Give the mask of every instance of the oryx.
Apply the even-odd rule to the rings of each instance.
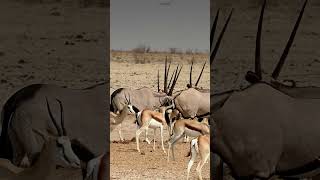
[[[264,1],[260,17],[257,36],[256,57],[256,69],[254,73],[250,72],[246,74],[246,79],[253,84],[243,89],[231,91],[223,93],[210,95],[212,99],[211,110],[212,115],[211,122],[213,128],[211,134],[211,151],[218,154],[230,167],[234,176],[238,179],[265,179],[275,175],[282,177],[311,177],[320,173],[319,166],[320,146],[318,142],[320,135],[319,131],[320,125],[319,119],[320,115],[318,108],[320,105],[320,100],[316,98],[302,98],[298,92],[299,97],[291,95],[278,89],[271,82],[262,81],[260,61],[260,37],[263,18],[263,12],[267,1]],[[288,53],[298,27],[303,15],[307,0],[304,3],[287,45],[277,66],[273,72],[273,77],[277,76]]]
[[[28,158],[32,162],[36,154],[40,151],[44,141],[38,137],[33,130],[40,131],[48,135],[57,136],[61,135],[62,124],[58,122],[55,124],[51,117],[58,119],[60,112],[59,104],[52,99],[58,99],[64,109],[64,129],[68,132],[68,136],[71,140],[76,139],[92,153],[96,156],[104,152],[106,146],[105,135],[105,120],[107,116],[106,112],[107,104],[107,83],[103,83],[84,89],[70,89],[54,85],[38,84],[31,85],[23,88],[18,91],[7,100],[2,110],[2,129],[0,145],[0,155],[5,158],[14,160],[14,165],[19,165],[21,161],[22,153],[27,153]],[[52,114],[49,113],[48,104],[49,104]],[[89,157],[78,157],[86,159]]]
[[[139,111],[145,109],[149,109],[153,110],[157,109],[161,106],[170,104],[172,99],[172,94],[176,83],[179,77],[182,67],[177,66],[170,79],[168,84],[168,78],[171,62],[168,67],[167,61],[167,57],[165,61],[164,84],[164,92],[160,92],[159,71],[158,72],[158,92],[156,92],[151,89],[146,87],[138,89],[124,88],[117,89],[111,96],[111,110],[115,113],[119,112],[126,106],[128,102],[125,96],[130,96],[130,100],[132,105],[136,107]],[[120,122],[119,134],[121,142],[124,140],[122,136],[121,129],[121,124]]]

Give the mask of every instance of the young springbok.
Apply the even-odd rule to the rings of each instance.
[[[194,120],[190,119],[181,119],[176,121],[175,121],[171,132],[171,136],[169,141],[168,144],[169,144],[168,151],[168,161],[169,163],[170,155],[170,150],[171,148],[173,159],[174,160],[175,159],[174,152],[174,144],[183,137],[184,137],[184,135],[193,137],[197,137],[200,135],[210,134],[210,129],[208,124]]]
[[[200,160],[196,169],[198,176],[199,180],[202,180],[201,170],[203,166],[206,162],[210,155],[210,139],[209,134],[205,134],[207,135],[201,135],[191,141],[190,146],[190,150],[188,156],[192,155],[191,156],[190,161],[189,161],[187,169],[187,180],[189,179],[189,174],[192,166],[198,154],[200,155]]]
[[[163,142],[163,129],[166,128],[169,130],[168,127],[165,117],[166,110],[170,108],[173,108],[174,106],[173,104],[169,106],[162,106],[159,108],[159,112],[148,109],[145,109],[139,112],[137,112],[133,109],[137,109],[135,107],[130,104],[130,96],[128,101],[130,105],[128,105],[131,112],[136,114],[136,118],[139,128],[136,132],[136,138],[137,148],[138,152],[142,152],[140,151],[139,142],[139,137],[141,133],[145,130],[146,132],[146,138],[147,136],[148,127],[154,130],[154,138],[153,150],[155,150],[155,132],[157,128],[160,128],[160,132],[161,140],[162,150],[166,153]],[[148,142],[147,140],[148,144],[150,141]]]

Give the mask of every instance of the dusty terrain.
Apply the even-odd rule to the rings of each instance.
[[[27,85],[34,83],[38,83],[55,84],[72,88],[84,88],[106,80],[107,68],[106,53],[108,48],[106,42],[108,42],[107,35],[109,34],[106,28],[106,16],[107,12],[106,8],[93,7],[87,8],[79,8],[77,3],[71,1],[63,0],[58,3],[53,3],[55,2],[39,4],[38,1],[11,1],[3,0],[0,4],[0,10],[2,14],[0,17],[0,74],[0,107],[17,90]],[[60,170],[57,173],[62,177],[58,179],[82,179],[81,170]]]
[[[245,0],[241,1],[229,0],[219,0],[211,3],[211,19],[215,15],[217,8],[221,9],[217,32],[220,32],[231,9],[234,8],[234,13],[224,37],[222,41],[211,72],[212,81],[211,88],[214,92],[218,92],[247,85],[243,77],[248,70],[253,70],[254,66],[255,39],[257,30],[257,26],[261,5],[263,1],[257,0]],[[318,1],[309,1],[294,42],[280,75],[279,80],[292,79],[296,81],[298,86],[306,86],[311,85],[316,86],[320,86],[320,52],[318,47],[320,47],[320,12],[320,5]],[[269,0],[265,12],[262,33],[261,55],[262,61],[263,76],[266,77],[270,76],[280,57],[301,9],[303,1],[297,0],[292,1],[284,0],[279,1],[275,0]]]
[[[110,135],[111,142],[110,151],[110,165],[111,179],[186,179],[186,170],[189,157],[185,157],[189,149],[189,143],[186,144],[181,142],[178,143],[175,148],[176,156],[176,161],[167,163],[167,157],[161,149],[159,130],[156,133],[156,151],[152,153],[152,145],[147,145],[147,142],[142,142],[145,138],[144,133],[141,134],[140,139],[140,148],[145,154],[139,154],[136,150],[136,145],[135,141],[130,141],[134,137],[135,137],[136,125],[132,123],[133,116],[124,121],[122,128],[123,137],[128,141],[126,144],[119,143],[118,126]],[[116,89],[122,87],[138,88],[145,87],[150,87],[157,91],[157,70],[160,69],[160,86],[162,89],[163,83],[164,60],[165,54],[155,55],[153,53],[154,59],[146,64],[137,64],[132,61],[117,62],[125,57],[120,56],[118,59],[112,58],[110,73],[110,86]],[[186,85],[189,81],[189,77],[190,65],[188,59],[190,57],[183,57],[182,60],[173,58],[172,63],[184,65],[177,83],[176,90],[185,89]],[[205,60],[209,61],[206,54],[201,57],[196,58],[193,70],[193,82],[195,82],[201,70],[201,68]],[[205,88],[209,88],[210,83],[209,66],[206,66],[201,80],[198,86]],[[206,164],[203,168],[203,179],[209,179],[209,164]],[[194,163],[191,172],[191,179],[196,179],[195,169],[197,165],[198,161]],[[164,139],[167,140],[169,136],[167,130],[163,131],[165,135]],[[148,136],[151,140],[154,132],[149,130]],[[167,151],[167,143],[164,144]],[[172,67],[170,73],[174,70]]]

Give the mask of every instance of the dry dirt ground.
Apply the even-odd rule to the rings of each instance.
[[[255,39],[257,30],[258,20],[263,0],[244,0],[240,1],[236,0],[211,0],[211,19],[220,7],[220,17],[217,32],[220,33],[227,16],[232,8],[234,8],[234,13],[221,44],[220,49],[213,64],[213,70],[211,73],[211,93],[221,92],[223,91],[246,86],[247,84],[244,79],[245,73],[249,70],[253,70],[254,66]],[[320,2],[316,0],[310,0],[307,6],[294,42],[286,62],[280,75],[279,80],[290,79],[296,80],[298,86],[320,86],[320,53],[319,49],[320,45]],[[262,40],[261,51],[263,75],[266,78],[270,77],[274,67],[279,59],[292,30],[304,1],[302,0],[267,0],[267,5],[265,11],[262,33]]]
[[[62,3],[28,3],[30,0],[22,1],[12,1],[2,0],[0,4],[0,64],[0,107],[17,90],[27,85],[34,83],[46,83],[55,84],[72,88],[84,88],[106,80],[107,69],[106,54],[108,48],[106,44],[108,41],[108,31],[106,27],[107,12],[106,8],[91,7],[89,8],[80,8],[75,1],[67,0],[59,1]],[[80,170],[59,170],[57,173],[62,177],[58,179],[72,179],[77,180],[82,178]]]
[[[139,154],[136,150],[136,145],[135,141],[130,141],[135,136],[136,126],[133,122],[134,118],[133,116],[124,121],[122,128],[123,137],[129,141],[125,144],[119,142],[118,127],[111,133],[110,137],[111,141],[110,152],[110,165],[111,179],[186,179],[186,170],[189,157],[185,157],[189,149],[189,143],[186,144],[181,142],[178,143],[175,148],[176,161],[167,163],[167,157],[161,149],[159,130],[156,133],[156,151],[152,153],[152,145],[148,145],[146,142],[142,142],[145,138],[144,133],[141,134],[140,139],[140,148],[145,154]],[[164,59],[165,55],[156,55],[154,60],[145,64],[135,64],[133,61],[117,62],[125,57],[122,56],[111,61],[110,78],[111,76],[110,86],[116,89],[122,87],[138,88],[145,87],[150,87],[157,91],[157,70],[160,69],[160,73],[164,71]],[[171,63],[184,65],[177,83],[175,90],[184,89],[189,81],[189,75],[190,65],[187,57],[183,57],[183,59],[173,59]],[[193,79],[196,79],[200,72],[203,64],[206,59],[208,62],[208,56],[204,54],[203,58],[195,58],[195,62],[193,70]],[[198,86],[205,88],[209,88],[210,83],[209,66],[206,66],[201,80]],[[203,167],[203,179],[209,179],[209,163]],[[195,169],[198,162],[196,160],[191,171],[191,179],[196,179]],[[163,83],[163,73],[161,73],[160,80],[160,86],[162,89]],[[169,136],[166,129],[164,132],[164,140],[167,140]],[[154,132],[149,130],[148,136],[151,140]],[[167,143],[165,143],[166,152],[167,150]]]

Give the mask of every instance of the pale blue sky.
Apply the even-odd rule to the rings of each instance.
[[[210,4],[209,0],[111,0],[111,32],[110,30],[111,46],[112,49],[131,49],[137,47],[138,44],[143,44],[150,45],[152,49],[165,50],[172,47],[184,50],[189,48],[203,50],[209,50],[210,11]],[[159,5],[164,2],[171,2],[170,5]]]

